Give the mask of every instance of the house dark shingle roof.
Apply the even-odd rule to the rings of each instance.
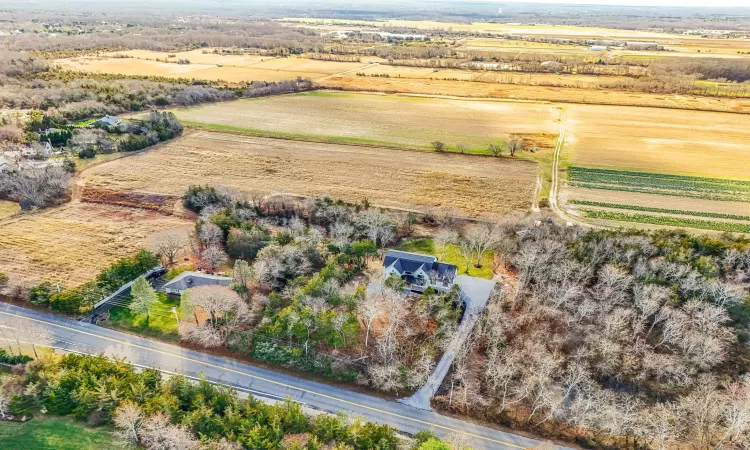
[[[414,273],[421,267],[426,274],[433,270],[441,277],[448,276],[452,279],[457,271],[457,267],[451,264],[438,262],[436,257],[432,256],[413,253],[394,250],[389,250],[386,255],[384,261],[384,267],[389,268],[392,264],[399,273],[409,272]]]
[[[182,292],[188,289],[205,286],[229,286],[231,282],[231,278],[197,272],[185,271],[166,284],[164,286],[165,291],[177,291]]]

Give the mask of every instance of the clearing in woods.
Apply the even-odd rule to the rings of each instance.
[[[72,202],[63,206],[0,220],[0,273],[4,273],[12,279],[33,283],[44,281],[59,283],[64,288],[72,288],[94,278],[100,271],[120,258],[131,256],[146,243],[149,236],[159,231],[189,227],[193,223],[184,219],[151,211],[108,205]]]
[[[326,138],[330,142],[366,143],[376,145],[429,148],[431,142],[439,140],[451,147],[461,143],[475,152],[485,153],[488,144],[505,142],[508,134],[520,135],[539,148],[551,148],[558,131],[555,122],[559,116],[559,108],[549,104],[435,98],[329,92],[312,92],[307,93],[242,100],[198,106],[174,111],[178,118],[188,124],[211,126],[215,129],[253,132],[319,140]]]
[[[411,209],[423,209],[431,207],[453,207],[472,217],[528,209],[531,202],[538,169],[536,164],[529,161],[371,147],[306,142],[203,131],[197,131],[165,144],[151,151],[98,166],[87,171],[84,176],[87,188],[121,191],[146,191],[180,197],[191,183],[224,186],[248,193],[266,194],[280,192],[314,196],[327,195],[353,202],[367,199],[375,205]]]

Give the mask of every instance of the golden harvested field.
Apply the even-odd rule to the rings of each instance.
[[[569,105],[565,113],[566,149],[566,158],[572,165],[610,169],[629,170],[706,177],[737,179],[750,179],[750,115],[629,107],[590,105]]]
[[[521,35],[561,36],[574,37],[608,37],[648,39],[662,38],[667,39],[675,39],[675,35],[663,33],[589,27],[582,27],[562,25],[529,25],[475,22],[477,23],[458,23],[427,21],[393,20],[366,21],[362,20],[343,20],[320,18],[286,18],[279,21],[287,23],[291,26],[298,26],[306,24],[313,26],[331,26],[341,29],[343,24],[350,25],[356,25],[386,27],[398,27],[424,29],[451,29],[457,31],[480,32]]]
[[[719,98],[684,95],[664,95],[633,92],[581,89],[562,87],[529,86],[517,84],[507,84],[464,81],[436,80],[421,78],[394,78],[358,77],[354,73],[343,76],[333,76],[319,82],[322,86],[340,90],[393,93],[504,99],[611,105],[639,106],[750,113],[750,99]]]
[[[14,214],[20,210],[19,204],[10,201],[0,200],[0,219],[10,216]]]
[[[63,69],[85,72],[148,76],[161,76],[173,78],[188,78],[208,80],[220,80],[228,82],[277,81],[293,79],[297,77],[311,78],[315,79],[364,67],[365,63],[352,63],[314,60],[297,57],[281,58],[265,57],[254,55],[229,55],[223,56],[210,53],[204,54],[201,50],[179,53],[174,53],[176,57],[168,58],[169,53],[134,50],[94,56],[88,56],[55,60],[56,64]],[[192,64],[177,64],[177,59],[188,59]],[[118,54],[132,56],[128,58],[117,57]],[[171,62],[162,62],[166,59]]]
[[[375,65],[362,70],[357,70],[355,74],[349,74],[349,76],[363,73],[369,76],[386,74],[390,77],[397,78],[407,78],[449,80],[459,83],[464,81],[503,84],[515,84],[535,86],[556,86],[582,88],[598,88],[600,85],[628,79],[627,77],[612,76],[600,77],[593,75],[565,75],[491,71],[493,70],[476,70],[442,69],[436,72],[431,68],[403,66]]]
[[[427,152],[261,138],[232,134],[199,131],[170,142],[154,150],[94,167],[84,174],[87,187],[117,190],[135,190],[180,196],[189,185],[198,183],[225,186],[246,192],[274,193],[279,192],[307,195],[329,195],[351,201],[360,201],[366,198],[374,204],[389,207],[416,209],[435,206],[455,207],[472,216],[529,209],[538,167],[529,161]]]
[[[170,229],[189,227],[191,222],[175,217],[136,209],[88,203],[70,203],[60,207],[0,220],[0,272],[7,274],[12,280],[33,283],[44,281],[58,282],[63,287],[74,287],[95,277],[99,271],[119,259],[135,253],[152,233]]]
[[[520,134],[534,140],[543,139],[548,147],[557,134],[556,122],[561,112],[556,106],[542,103],[530,103],[451,99],[328,92],[312,92],[308,93],[241,100],[193,107],[174,111],[178,118],[189,123],[213,124],[241,130],[278,132],[301,137],[335,137],[340,142],[347,142],[427,147],[436,139],[451,145],[461,143],[477,150],[483,150],[491,143],[505,140],[509,133]]]

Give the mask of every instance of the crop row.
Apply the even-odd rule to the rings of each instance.
[[[578,182],[572,181],[571,186],[593,189],[651,194],[683,197],[721,201],[750,202],[750,195],[744,194],[715,194],[708,192],[694,192],[687,190],[662,190],[614,185],[610,185],[582,182]]]
[[[599,169],[574,166],[569,168],[570,174],[578,174],[582,176],[597,176],[606,177],[608,180],[617,177],[643,178],[651,180],[658,180],[677,182],[710,183],[715,184],[735,186],[739,188],[750,189],[750,181],[715,178],[688,176],[654,173],[644,172],[614,170],[610,169]]]
[[[603,172],[594,170],[573,167],[569,172],[569,179],[573,182],[580,182],[645,188],[701,192],[718,192],[728,194],[737,193],[750,194],[750,183],[740,182],[742,181],[708,179],[704,180],[688,177],[680,179],[673,176],[663,177],[659,174],[644,174],[644,176],[623,175],[612,171]]]
[[[702,229],[730,232],[750,233],[750,225],[737,223],[699,220],[695,219],[664,216],[656,216],[644,214],[631,214],[613,211],[593,210],[584,211],[585,217],[589,218],[611,220],[626,222],[640,223]]]
[[[654,212],[681,215],[715,218],[750,221],[750,216],[746,216],[730,214],[683,210],[648,207],[637,205],[629,205],[581,200],[571,200],[570,203],[585,206],[590,206],[628,210],[650,212]]]

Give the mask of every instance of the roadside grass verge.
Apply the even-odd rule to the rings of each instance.
[[[104,427],[100,428],[90,428],[69,418],[37,415],[32,420],[21,423],[0,421],[0,447],[7,449],[31,449],[40,450],[44,449],[67,450],[95,450],[114,447],[114,440],[110,429]]]
[[[427,254],[438,257],[439,261],[453,264],[457,266],[458,270],[457,274],[466,274],[466,262],[457,245],[450,244],[446,246],[445,254],[442,259],[439,250],[432,239],[416,239],[404,241],[397,249],[399,250],[417,253]],[[490,251],[485,251],[482,257],[482,267],[478,268],[474,266],[474,260],[469,265],[468,275],[480,278],[491,279],[493,275],[494,252]]]
[[[684,176],[652,173],[586,168],[573,166],[568,168],[568,177],[572,186],[585,188],[675,196],[723,201],[729,201],[750,202],[750,181]]]
[[[170,310],[174,307],[177,307],[179,312],[179,306],[180,302],[178,298],[170,297],[160,292],[158,293],[158,302],[151,307],[149,318],[144,314],[134,314],[125,306],[118,306],[110,309],[110,319],[99,323],[101,325],[167,341],[175,342],[179,341],[179,338],[176,319],[174,313]]]
[[[628,210],[648,212],[655,212],[669,214],[695,216],[699,217],[718,218],[735,220],[750,221],[750,216],[737,215],[731,214],[696,211],[695,211],[649,207],[636,205],[630,205],[582,200],[570,200],[569,203],[579,205]]]
[[[610,220],[624,222],[640,223],[669,226],[711,230],[729,232],[750,233],[750,224],[744,224],[728,222],[707,221],[694,219],[664,216],[658,216],[643,214],[631,214],[613,211],[593,210],[586,210],[584,213],[585,218]]]

